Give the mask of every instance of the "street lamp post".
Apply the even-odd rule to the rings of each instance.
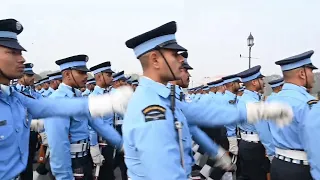
[[[249,38],[248,36],[247,40],[247,44],[249,47],[249,68],[251,68],[251,49],[254,44],[254,38],[250,32]]]

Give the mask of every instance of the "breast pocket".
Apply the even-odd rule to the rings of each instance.
[[[12,125],[2,125],[4,126],[0,126],[0,161],[4,161],[7,160],[8,156],[7,156],[8,154],[6,153],[9,153],[13,151],[12,147],[14,147],[15,139],[14,129]]]

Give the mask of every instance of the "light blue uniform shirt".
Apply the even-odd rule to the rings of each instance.
[[[250,132],[258,134],[259,138],[261,142],[264,146],[266,150],[267,155],[270,156],[274,155],[275,153],[275,148],[273,143],[272,140],[271,131],[270,133],[269,125],[267,121],[261,121],[255,124],[249,124],[245,122],[240,124],[239,123],[239,128],[243,131]],[[255,92],[248,90],[244,90],[244,91],[243,95],[239,98],[239,103],[256,102],[262,101],[261,100],[261,95],[256,92]]]
[[[218,105],[220,103],[224,103],[225,99],[224,101],[224,94],[220,92],[215,93],[217,94],[210,92],[208,93],[210,94],[205,94],[207,95],[203,97],[205,98],[201,98],[198,102],[203,103],[215,103],[213,104]]]
[[[133,180],[157,179],[161,180],[165,179],[186,180],[191,168],[186,166],[184,171],[181,165],[178,138],[171,109],[170,90],[164,85],[145,77],[141,77],[140,82],[128,105],[127,113],[125,114],[124,123],[122,128],[123,132],[125,154],[125,161],[128,168],[128,176]],[[185,162],[193,162],[191,143],[191,136],[189,128],[186,124],[200,125],[213,127],[219,125],[224,125],[230,123],[242,122],[246,116],[246,110],[233,107],[215,107],[197,103],[187,103],[176,101],[175,115],[178,121],[180,121],[184,124],[182,132],[182,137],[184,149]]]
[[[49,87],[48,90],[44,91],[42,94],[43,97],[49,97],[55,90],[53,88]]]
[[[182,168],[179,149],[178,136],[175,128],[173,115],[170,106],[171,102],[170,97],[170,90],[164,85],[142,76],[139,81],[139,85],[136,90],[128,106],[127,112],[124,118],[124,124],[122,125],[125,153],[125,161],[128,168],[128,176],[133,180],[161,180],[165,179],[186,180],[188,175],[185,171],[189,172],[192,167],[186,167],[186,171]],[[183,129],[182,137],[184,149],[185,162],[188,163],[193,161],[191,145],[192,142],[188,124],[183,114],[177,105],[175,109],[175,117],[184,124]]]
[[[92,120],[92,118],[88,116],[83,116],[83,113],[78,115],[68,116],[57,116],[44,119],[44,123],[48,139],[48,143],[50,152],[50,164],[52,172],[56,179],[73,179],[73,174],[71,164],[70,143],[76,143],[81,140],[87,140],[89,137],[89,133],[88,124],[98,133],[107,140],[118,149],[121,149],[122,145],[122,142],[116,142],[112,137],[116,133],[111,133],[115,130],[110,126],[104,126],[104,123],[102,121],[98,121]],[[63,98],[79,99],[77,97],[81,96],[81,91],[75,88],[73,92],[71,87],[61,83],[58,88],[49,98],[53,102],[55,98],[58,102]],[[62,107],[64,104],[59,103]]]
[[[224,95],[223,96],[224,102],[222,103],[225,103],[227,105],[232,105],[236,106],[238,102],[238,100],[236,94],[233,93],[227,90],[226,90]],[[225,126],[227,130],[227,137],[236,137],[236,129],[237,125],[235,124],[230,124]]]
[[[212,98],[213,97],[209,94],[199,94],[199,95],[198,99],[194,99],[193,102],[207,102],[211,100]]]
[[[212,141],[210,137],[197,126],[195,125],[189,125],[189,129],[190,131],[191,137],[204,151],[210,155],[210,157],[214,157],[217,155],[219,147],[216,143]],[[182,98],[185,96],[181,88],[178,87],[180,86],[175,86],[176,98],[176,99],[180,100],[181,98],[183,103],[184,102],[186,103],[184,98]],[[186,167],[192,167],[194,164],[194,159],[192,158],[187,158],[185,161]],[[191,168],[186,171],[187,174],[191,174]],[[170,88],[171,84],[168,84],[167,87]],[[193,160],[189,162],[187,160]],[[183,97],[181,97],[182,94]]]
[[[272,92],[268,97],[267,95],[266,101],[271,101],[273,97],[274,98],[278,93]]]
[[[202,95],[203,94],[195,94],[193,98],[193,101],[196,102],[199,100],[200,100],[200,99]]]
[[[281,91],[275,96],[271,99],[266,101],[278,101],[284,103],[286,103],[291,106],[294,114],[293,120],[291,124],[282,128],[278,127],[275,123],[269,122],[271,134],[272,134],[274,146],[281,149],[290,150],[304,150],[303,127],[303,123],[307,114],[309,110],[306,107],[308,101],[315,99],[314,97],[309,94],[306,90],[306,88],[289,83],[285,83]]]
[[[42,89],[40,89],[38,93],[42,94],[45,90],[46,91],[43,87]]]
[[[89,96],[91,93],[92,92],[88,89],[86,89],[82,94],[82,96]]]
[[[320,155],[319,151],[320,147],[319,141],[320,133],[320,103],[318,102],[317,104],[313,105],[309,113],[307,113],[306,118],[303,123],[303,136],[302,136],[304,144],[304,148],[307,154],[307,155],[311,170],[311,174],[313,178],[317,180],[320,179]],[[309,111],[310,107],[306,105],[304,111]]]
[[[20,84],[18,84],[15,86],[15,90],[19,91],[17,92],[21,92],[23,93],[31,96],[36,99],[42,98],[42,95],[41,94],[37,92],[29,86],[24,86]]]
[[[1,85],[0,96],[0,168],[0,179],[3,180],[12,179],[17,176],[26,168],[28,157],[30,126],[30,121],[33,119],[39,119],[51,116],[63,115],[67,116],[80,115],[85,115],[89,116],[90,114],[88,110],[88,100],[83,98],[75,99],[60,99],[57,101],[50,99],[43,98],[39,99],[32,99],[18,92],[7,86]]]
[[[102,126],[109,126],[113,128],[113,115],[109,115],[99,118],[95,118],[94,122],[95,121],[99,122]],[[90,140],[90,145],[93,146],[98,144],[99,142],[98,135],[96,131],[89,126]],[[114,141],[119,143],[115,143],[117,144],[122,144],[122,138],[118,132],[114,129],[110,131],[110,138],[116,139]],[[97,85],[96,85],[93,92],[89,95],[89,97],[92,96],[101,95],[105,93],[107,93],[104,88],[102,88]]]

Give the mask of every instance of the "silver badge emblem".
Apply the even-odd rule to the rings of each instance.
[[[22,26],[19,22],[16,22],[16,28],[19,32],[21,30]]]

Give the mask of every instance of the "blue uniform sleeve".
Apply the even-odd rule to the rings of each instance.
[[[34,120],[35,119],[39,119],[54,116],[83,116],[90,117],[90,114],[88,106],[88,99],[86,98],[54,98],[56,99],[49,98],[33,99],[16,92],[15,95],[17,96],[32,115]]]
[[[144,171],[146,178],[144,179],[161,180],[186,180],[187,176],[181,164],[179,148],[178,142],[176,138],[176,131],[174,128],[173,122],[167,119],[162,119],[164,120],[159,120],[147,122],[136,127],[132,130],[131,135],[135,142],[135,148],[137,148],[140,153],[140,159],[143,166],[148,168]]]
[[[236,106],[230,106],[224,105],[222,106],[218,104],[214,103],[209,104],[198,102],[199,103],[190,102],[192,103],[188,103],[176,102],[178,103],[182,103],[181,105],[179,104],[179,106],[182,110],[188,122],[188,124],[202,126],[210,127],[221,126],[230,124],[234,124],[246,121],[247,111],[246,113],[246,108],[245,104],[239,104]]]
[[[305,135],[304,131],[309,131],[303,127],[305,127],[305,122],[307,118],[309,113],[310,113],[310,108],[307,104],[303,104],[295,108],[297,109],[297,110],[295,114],[297,122],[299,126],[298,127],[298,134],[299,139],[302,144],[302,147],[305,147],[305,139],[304,135]],[[313,111],[317,109],[316,105]],[[314,115],[314,120],[317,119]]]
[[[235,124],[230,124],[232,125],[227,125],[225,126],[227,131],[227,137],[235,137],[236,135],[236,129],[237,125]]]
[[[236,137],[236,132],[237,124],[235,123],[233,124],[225,125],[225,127],[227,131],[227,137]],[[235,106],[238,104],[230,104],[228,100],[229,99],[223,99],[222,103],[223,103],[227,106]],[[240,104],[239,106],[241,106]]]
[[[36,99],[42,99],[44,97],[42,95],[36,92],[34,92],[34,95]]]
[[[255,124],[254,125],[257,132],[260,140],[261,142],[264,146],[266,150],[266,152],[268,156],[272,156],[275,155],[275,146],[274,146],[271,132],[269,128],[269,125],[267,121],[261,121]]]
[[[123,143],[122,137],[121,136],[112,126],[108,125],[106,125],[103,121],[103,119],[99,118],[93,120],[92,118],[88,118],[90,119],[89,122],[90,125],[94,130],[111,144],[117,148],[115,149],[121,150]]]
[[[314,179],[320,179],[320,155],[319,151],[320,145],[319,146],[320,128],[320,105],[319,103],[315,105],[314,105],[310,111],[305,118],[303,126],[303,130],[302,132],[303,134],[304,148],[307,153],[308,160],[310,164],[311,173]]]
[[[61,118],[63,117],[51,117],[53,118],[48,118],[44,119],[44,122],[47,135],[49,148],[50,152],[50,162],[51,170],[53,174],[57,180],[68,180],[73,179],[73,174],[71,162],[70,148],[69,133],[70,123],[70,119],[67,117]]]
[[[196,126],[192,125],[194,126],[190,126],[189,129],[193,139],[200,147],[204,149],[205,152],[210,153],[208,154],[212,157],[215,157],[218,153],[219,146],[208,137],[206,133],[205,133],[200,129]]]
[[[90,146],[94,146],[98,144],[98,135],[94,129],[90,126],[88,126],[89,132],[89,134]]]

